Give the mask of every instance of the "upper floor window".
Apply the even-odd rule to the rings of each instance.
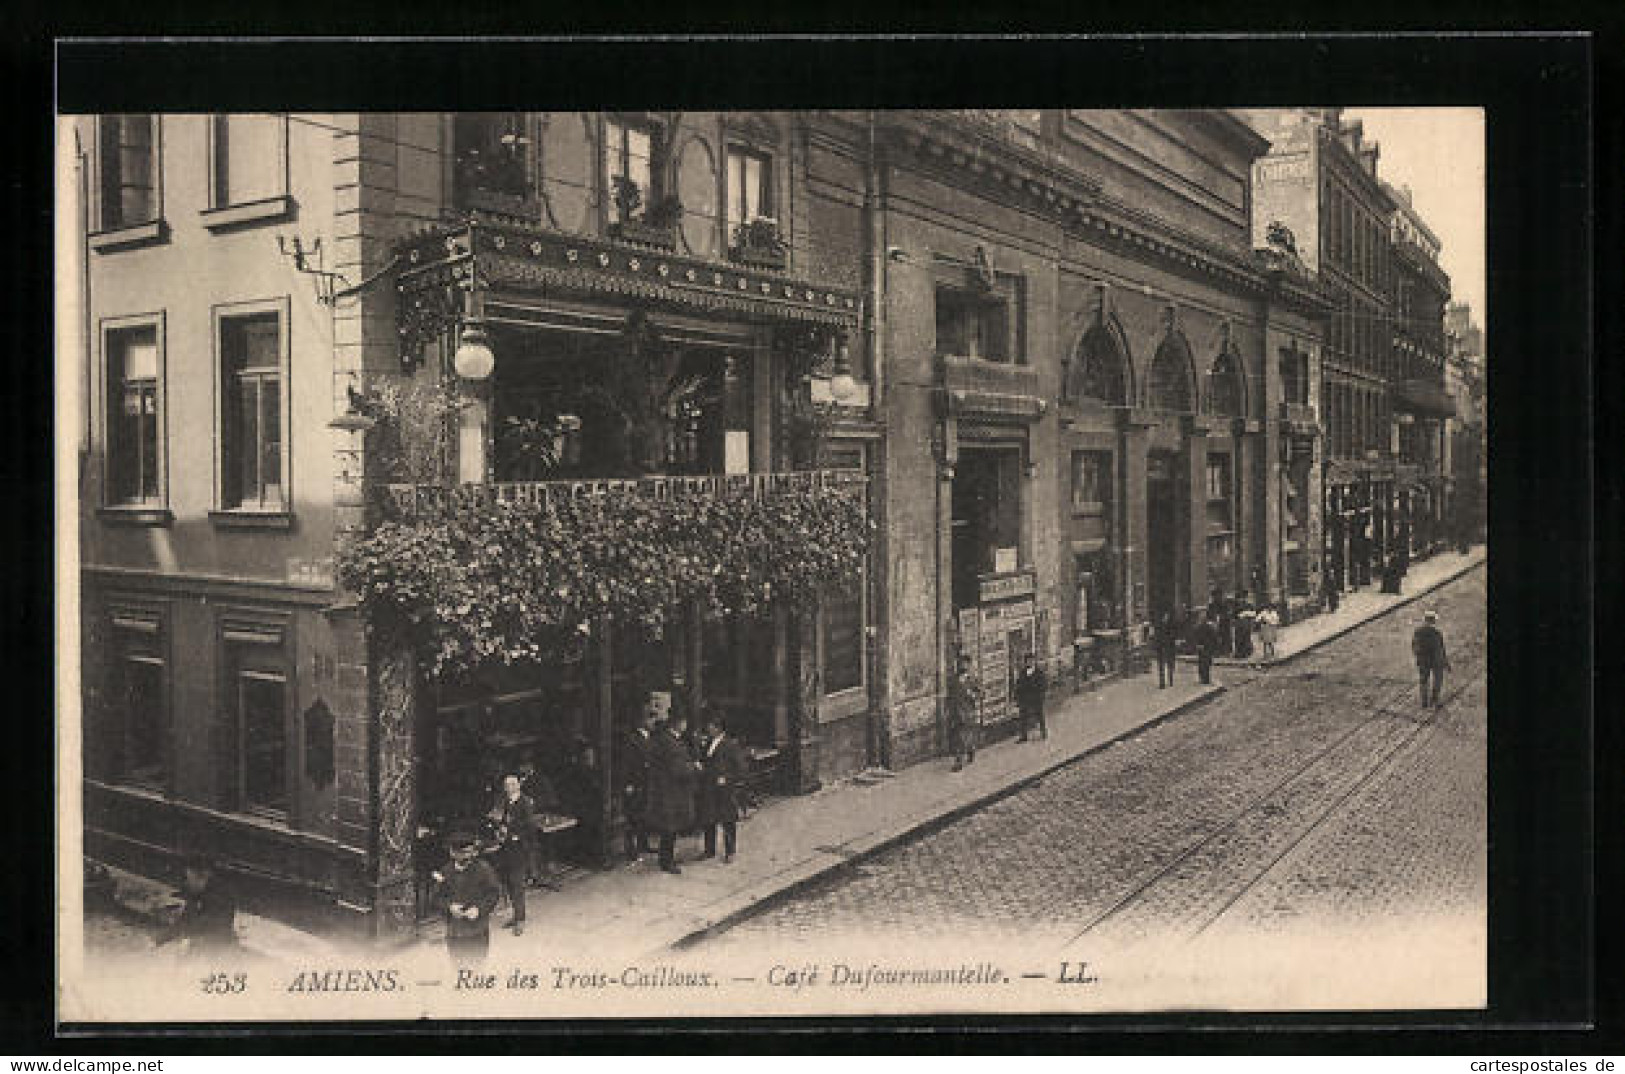
[[[157,117],[150,114],[103,115],[98,122],[99,180],[99,229],[107,231],[154,223],[160,217]]]
[[[106,367],[106,498],[110,505],[156,505],[162,501],[162,377],[157,325],[149,324],[108,329],[103,336]]]
[[[1017,360],[1016,323],[1012,313],[1014,303],[1013,288],[999,287],[986,291],[940,285],[936,291],[936,310],[937,350],[939,354],[1005,363]]]
[[[478,193],[497,194],[525,199],[531,192],[530,140],[526,133],[523,113],[463,113],[456,116],[453,123],[455,193],[459,203],[465,205]]]
[[[1280,352],[1279,367],[1284,402],[1291,404],[1308,405],[1309,399],[1308,356],[1303,353],[1287,347]]]
[[[613,195],[619,185],[618,180],[631,185],[641,196],[642,204],[649,205],[654,194],[653,183],[655,172],[654,161],[658,143],[654,127],[617,119],[610,119],[605,121],[605,138],[604,143],[606,180]]]
[[[222,394],[222,505],[228,509],[279,511],[286,508],[284,416],[286,412],[285,346],[282,314],[274,310],[222,316],[218,323]]]
[[[1168,338],[1158,349],[1152,363],[1149,379],[1149,404],[1156,409],[1177,412],[1190,412],[1192,408],[1191,372],[1188,347],[1177,334]]]
[[[1119,407],[1128,404],[1129,395],[1128,360],[1116,338],[1104,323],[1098,323],[1084,335],[1080,342],[1073,370],[1069,371],[1066,399],[1088,398]]]
[[[730,234],[741,225],[758,218],[771,218],[775,217],[772,158],[768,154],[731,146],[727,156],[727,209]]]
[[[211,118],[212,168],[210,198],[212,208],[221,208],[269,199],[287,194],[286,117],[272,114],[217,114]]]
[[[1242,417],[1244,412],[1244,394],[1239,363],[1234,355],[1228,352],[1222,352],[1215,361],[1210,374],[1210,397],[1212,413],[1226,417]]]

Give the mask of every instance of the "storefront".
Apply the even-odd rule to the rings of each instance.
[[[407,244],[401,281],[403,335],[430,367],[447,361],[454,327],[476,324],[495,360],[459,412],[458,471],[497,499],[515,503],[614,496],[649,506],[627,524],[657,527],[669,506],[700,499],[718,509],[792,489],[814,496],[865,485],[868,456],[827,442],[810,417],[811,378],[841,365],[862,304],[854,293],[792,280],[772,269],[728,268],[661,250],[566,235],[513,223],[476,221]],[[797,792],[818,785],[820,712],[827,693],[858,696],[857,714],[865,712],[867,589],[860,575],[811,608],[768,595],[750,612],[697,603],[668,606],[654,621],[622,622],[608,616],[579,624],[533,660],[425,682],[414,731],[416,808],[421,826],[434,830],[484,813],[501,775],[526,770],[551,799],[537,804],[570,821],[558,850],[588,865],[602,860],[619,837],[618,744],[652,696],[691,721],[713,713],[748,747],[756,793]],[[420,507],[437,501],[435,489],[402,492]]]

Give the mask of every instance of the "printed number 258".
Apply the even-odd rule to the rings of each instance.
[[[219,995],[244,992],[246,988],[246,973],[227,974],[220,971],[206,976],[200,979],[202,993]]]

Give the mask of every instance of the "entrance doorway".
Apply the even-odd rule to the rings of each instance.
[[[1179,569],[1181,549],[1189,546],[1183,539],[1183,513],[1180,508],[1181,483],[1177,479],[1177,454],[1158,452],[1148,458],[1147,505],[1148,584],[1147,593],[1148,609],[1154,621],[1181,606],[1184,600],[1184,589]]]

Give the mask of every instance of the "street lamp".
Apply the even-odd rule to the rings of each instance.
[[[495,357],[489,343],[489,338],[483,326],[478,321],[470,321],[464,326],[452,363],[458,376],[470,381],[481,382],[487,379],[494,371]]]
[[[858,393],[857,383],[851,373],[848,345],[843,335],[838,341],[836,347],[834,374],[830,383],[831,395],[838,401],[843,403],[852,400]]]

